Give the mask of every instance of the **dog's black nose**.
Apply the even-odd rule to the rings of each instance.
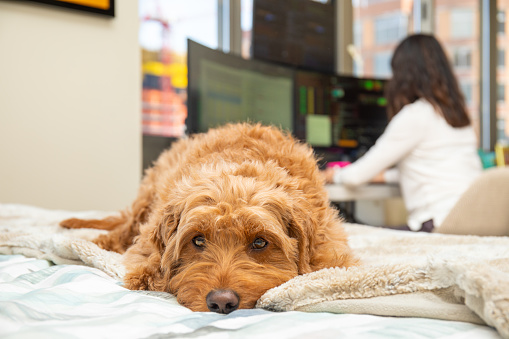
[[[238,308],[239,304],[239,296],[234,291],[230,290],[214,290],[209,292],[206,298],[206,302],[208,307],[210,311],[222,314],[228,314],[232,312]]]

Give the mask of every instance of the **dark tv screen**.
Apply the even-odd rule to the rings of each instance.
[[[310,0],[254,0],[253,5],[252,52],[253,58],[290,65],[304,69],[331,72],[335,71],[335,17],[334,2],[322,3]]]

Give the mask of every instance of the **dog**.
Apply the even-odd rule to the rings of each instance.
[[[350,248],[337,210],[331,206],[312,149],[275,127],[244,123],[227,125],[175,142],[171,148],[163,152],[151,168],[146,171],[137,196],[131,208],[111,217],[99,220],[68,219],[61,222],[61,226],[68,228],[97,228],[111,231],[96,238],[95,243],[103,249],[124,253],[126,272],[124,283],[128,289],[162,291],[175,295],[178,302],[194,311],[209,311],[227,314],[237,309],[254,308],[258,299],[267,291],[299,275],[330,267],[348,267],[357,265],[357,261]]]

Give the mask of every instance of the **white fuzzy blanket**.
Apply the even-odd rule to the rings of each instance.
[[[509,338],[509,237],[489,237],[457,236],[403,232],[358,225],[344,225],[350,236],[350,244],[363,263],[360,267],[345,269],[336,268],[323,270],[297,277],[280,286],[266,292],[258,302],[258,307],[278,311],[296,310],[300,311],[369,314],[390,316],[423,317],[487,324],[497,329],[502,337]],[[50,260],[57,264],[79,264],[95,267],[118,279],[125,275],[121,255],[100,249],[90,241],[102,231],[92,230],[65,230],[57,226],[59,221],[69,217],[92,218],[107,216],[105,212],[76,212],[47,210],[23,205],[0,204],[0,254],[21,254],[31,257]]]
[[[112,213],[92,211],[84,212],[75,212],[55,210],[49,210],[31,206],[11,204],[0,204],[0,254],[20,254],[30,257],[49,260],[56,264],[66,264],[85,265],[97,268],[117,279],[121,280],[125,273],[125,269],[122,263],[122,255],[102,249],[90,241],[105,231],[90,229],[81,229],[71,230],[62,228],[58,225],[60,221],[71,217],[84,218],[100,218],[112,215]]]

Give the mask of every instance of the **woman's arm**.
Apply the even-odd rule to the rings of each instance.
[[[398,183],[399,173],[396,168],[392,168],[394,169],[389,169],[379,173],[370,181],[376,183]],[[325,178],[325,183],[334,183],[334,173],[341,170],[338,168],[332,168],[330,167],[321,172]]]

